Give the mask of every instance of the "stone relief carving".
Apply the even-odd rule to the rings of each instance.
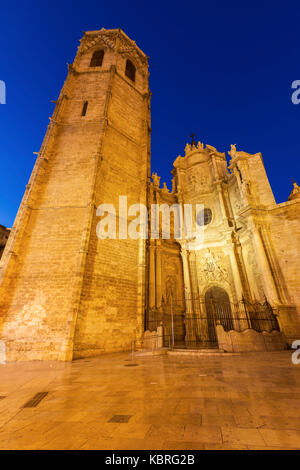
[[[196,175],[192,173],[191,172],[188,176],[188,182],[189,186],[192,186],[194,188],[196,184]]]
[[[173,274],[177,274],[178,272],[178,264],[176,262],[172,261],[169,260],[168,255],[165,255],[164,258],[164,262],[165,268],[167,272]]]
[[[191,189],[194,191],[200,191],[201,193],[205,193],[210,191],[211,190],[211,186],[210,175],[208,171],[203,171],[203,169],[197,168],[192,168],[194,169],[190,170],[187,176],[187,179],[190,190]]]
[[[202,256],[199,262],[200,271],[199,276],[201,280],[206,281],[222,281],[229,282],[229,277],[227,269],[224,265],[224,259],[217,254],[212,252],[210,249],[206,249],[205,253]]]
[[[172,296],[173,301],[173,305],[174,311],[183,308],[183,304],[179,301],[183,299],[183,274],[180,265],[181,262],[179,258],[172,256],[168,253],[164,253],[163,258],[163,301],[166,305],[170,305]]]
[[[232,198],[233,206],[236,212],[238,212],[242,207],[243,206],[238,185],[235,185],[232,195],[233,196]]]
[[[177,298],[177,287],[176,276],[174,275],[170,275],[167,277],[166,284],[166,302],[169,304],[171,301],[171,299],[176,302]]]
[[[247,182],[246,181],[244,185],[243,183],[239,189],[239,187],[237,183],[235,185],[232,191],[232,203],[233,207],[235,210],[237,212],[243,208],[247,203],[247,199],[245,199],[245,195],[246,193],[250,194],[251,189]]]

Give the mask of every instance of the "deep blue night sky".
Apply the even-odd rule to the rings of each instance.
[[[35,161],[34,151],[38,151],[54,106],[49,100],[56,100],[67,73],[67,63],[73,61],[82,31],[121,27],[150,58],[150,85],[152,93],[152,170],[157,171],[169,185],[173,160],[182,153],[192,131],[196,133],[196,139],[214,146],[220,151],[228,151],[231,143],[237,143],[237,149],[251,153],[262,152],[266,168],[277,202],[285,202],[292,188],[291,177],[300,182],[299,160],[300,152],[299,126],[300,122],[300,105],[294,105],[291,100],[291,83],[300,78],[300,4],[295,2],[235,2],[171,1],[149,2],[52,0],[48,1],[5,2],[1,7],[1,46],[0,79],[7,83],[7,105],[0,105],[0,150],[1,160],[0,183],[0,224],[11,226]]]

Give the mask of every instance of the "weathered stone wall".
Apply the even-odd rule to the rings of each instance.
[[[144,317],[145,287],[144,273],[145,269],[145,240],[122,240],[98,240],[96,233],[96,226],[99,219],[93,213],[85,272],[83,282],[80,307],[76,325],[74,344],[74,358],[106,351],[117,351],[130,349],[133,340],[142,338]],[[141,76],[148,73],[145,64],[137,70],[136,81],[134,85],[124,76],[125,60],[118,55],[116,72],[112,76],[109,102],[107,108],[107,123],[103,137],[101,152],[101,161],[96,179],[95,194],[95,206],[102,203],[111,204],[118,210],[119,204],[119,196],[127,196],[128,205],[140,203],[146,204],[146,191],[148,166],[149,134],[148,129],[150,125],[148,111],[149,102],[148,85],[144,86]]]
[[[8,360],[31,359],[67,359],[106,351],[127,349],[132,339],[136,338],[137,326],[142,324],[144,293],[139,284],[145,270],[143,245],[138,241],[99,240],[96,235],[96,208],[101,203],[116,203],[119,194],[128,195],[130,203],[146,202],[146,184],[150,146],[149,141],[150,121],[147,58],[120,30],[102,31],[85,35],[62,91],[13,228],[9,251],[1,264],[0,336],[6,342]],[[137,66],[136,83],[131,82],[125,75],[124,64],[128,56]],[[92,54],[98,48],[106,49],[102,67],[89,67]],[[86,115],[81,117],[83,104],[87,100],[88,104]]]
[[[240,228],[240,239],[245,268],[249,283],[249,289],[253,298],[263,300],[265,296],[275,309],[278,316],[279,324],[289,343],[300,336],[300,293],[299,272],[298,268],[300,259],[300,210],[300,189],[295,182],[290,201],[276,205],[264,167],[263,161],[260,154],[250,155],[232,148],[231,153],[232,158],[230,166],[238,184],[233,186],[231,191],[236,223]]]
[[[278,276],[284,288],[285,296],[290,304],[297,306],[298,317],[300,321],[300,285],[299,278],[300,256],[300,199],[280,204],[270,214],[270,231],[272,242],[272,246],[278,265]]]
[[[232,330],[226,332],[222,325],[217,325],[216,328],[219,348],[227,352],[237,352],[260,351],[274,351],[283,350],[287,348],[286,340],[282,332],[277,331],[267,332],[266,331],[258,332],[252,329],[247,329],[241,332]]]

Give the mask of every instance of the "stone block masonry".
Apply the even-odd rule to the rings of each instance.
[[[131,348],[131,341],[142,335],[144,284],[138,285],[145,269],[145,241],[119,241],[106,243],[96,237],[96,207],[103,202],[114,204],[120,195],[126,194],[129,200],[146,204],[146,188],[149,166],[150,136],[150,112],[147,56],[120,30],[103,30],[85,33],[60,95],[12,231],[12,235],[1,264],[0,336],[6,343],[8,360],[39,359],[68,360],[105,351],[125,350]],[[101,66],[90,67],[92,54],[101,48],[105,53]],[[125,75],[127,59],[131,61],[136,69],[135,81]],[[82,117],[83,104],[88,101],[86,112]]]

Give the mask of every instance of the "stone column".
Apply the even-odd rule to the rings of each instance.
[[[183,266],[184,286],[185,299],[186,311],[185,315],[186,337],[186,341],[190,342],[194,342],[196,339],[194,330],[193,325],[193,319],[191,318],[193,314],[192,302],[192,295],[191,284],[189,263],[188,256],[188,252],[186,249],[185,244],[181,244],[181,253]],[[192,347],[193,343],[190,343],[188,345]]]
[[[234,251],[234,247],[232,245],[228,248],[228,252],[230,259],[233,275],[236,294],[237,298],[236,300],[238,301],[242,299],[243,295],[243,288],[238,265]]]
[[[237,298],[236,299],[237,302],[241,301],[243,296],[243,289],[240,272],[239,269],[234,250],[234,247],[231,242],[228,248],[228,252],[232,269],[233,276],[235,289]],[[236,318],[240,312],[237,308],[236,311],[232,311],[233,317],[234,328],[238,330],[239,328],[239,320]]]
[[[149,308],[151,309],[155,307],[156,298],[155,279],[155,247],[154,243],[156,243],[152,240],[150,241],[149,250]]]
[[[195,329],[196,337],[198,337],[200,341],[208,341],[209,338],[208,333],[208,326],[205,309],[204,307],[204,303],[203,299],[200,299],[199,290],[199,284],[197,266],[197,251],[193,250],[190,254],[193,259],[193,265],[195,280],[194,294],[195,296],[194,303],[193,303],[195,315],[196,315],[195,322]]]
[[[245,264],[244,259],[243,253],[242,246],[239,239],[237,239],[234,243],[234,247],[236,259],[238,259],[240,264],[239,263],[240,269],[240,275],[242,283],[243,290],[247,296],[247,297],[251,302],[251,291],[249,282],[248,275]]]
[[[221,210],[223,221],[227,221],[226,222],[228,226],[228,218],[226,212],[225,205],[223,197],[221,183],[217,183],[217,189]]]
[[[192,309],[194,313],[198,315],[199,313],[199,306],[197,302],[199,288],[198,287],[197,266],[196,254],[196,250],[192,250],[187,253],[189,268],[190,266],[191,280],[191,284],[192,298],[193,300],[192,305]]]
[[[186,309],[186,313],[191,315],[192,311],[192,302],[191,297],[192,299],[191,288],[190,273],[189,269],[186,246],[182,245],[181,246],[181,253],[183,266],[184,288],[185,297]]]
[[[280,303],[279,295],[278,294],[272,274],[270,270],[269,262],[265,250],[259,231],[253,223],[252,223],[250,228],[252,232],[254,240],[254,247],[256,254],[256,258],[259,264],[261,270],[262,278],[266,292],[265,293],[268,299],[271,303]]]
[[[161,267],[161,243],[158,239],[156,242],[156,306],[158,310],[161,306],[162,296],[162,287],[161,282],[162,284]]]

